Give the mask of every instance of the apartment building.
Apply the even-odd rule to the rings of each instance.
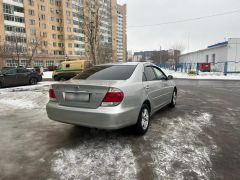
[[[117,60],[118,62],[122,62],[127,60],[127,44],[126,27],[126,19],[127,9],[126,4],[124,5],[117,5],[117,32],[117,38],[116,36],[117,42]]]
[[[0,43],[16,43],[17,38],[17,45],[22,48],[15,48],[13,56],[5,58],[0,58],[0,66],[15,66],[19,65],[26,66],[33,51],[35,52],[33,60],[34,66],[42,66],[46,67],[54,65],[58,65],[61,61],[73,59],[86,59],[86,41],[84,35],[84,17],[85,1],[91,1],[89,0],[0,0],[0,22],[3,26],[0,26]],[[112,51],[112,56],[111,61],[126,61],[126,10],[126,5],[122,6],[117,4],[116,0],[100,0],[102,17],[101,22],[101,43],[103,44]],[[37,45],[33,43],[38,41],[40,45]],[[35,49],[28,44],[35,45]]]

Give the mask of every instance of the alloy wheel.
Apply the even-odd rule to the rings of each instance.
[[[142,119],[141,123],[143,130],[146,130],[148,128],[149,122],[149,114],[148,109],[144,108],[142,112]]]

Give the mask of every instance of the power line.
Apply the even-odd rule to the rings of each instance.
[[[237,9],[237,10],[225,12],[224,13],[220,13],[209,15],[193,18],[184,19],[182,20],[172,21],[166,22],[155,24],[144,25],[134,26],[128,26],[128,28],[141,28],[148,27],[159,26],[173,24],[181,23],[185,22],[196,21],[210,18],[219,16],[223,16],[232,14],[239,13],[240,11],[240,9]]]

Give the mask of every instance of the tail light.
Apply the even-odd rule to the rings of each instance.
[[[124,97],[124,93],[120,90],[116,88],[110,88],[108,92],[106,94],[102,102],[102,106],[116,106],[118,105],[123,101]]]
[[[52,87],[52,85],[49,90],[49,95],[50,101],[56,101],[56,98],[54,90]]]

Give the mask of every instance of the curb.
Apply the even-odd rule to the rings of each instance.
[[[43,78],[42,81],[55,81],[51,78]]]
[[[172,80],[192,80],[205,81],[240,81],[240,79],[197,79],[183,78],[175,78]]]

